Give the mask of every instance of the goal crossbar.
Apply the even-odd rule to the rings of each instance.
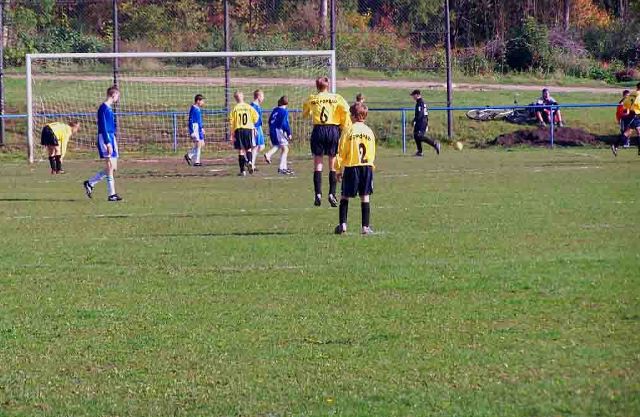
[[[156,58],[231,58],[254,57],[269,57],[324,56],[330,59],[331,90],[335,93],[336,83],[336,55],[335,50],[288,50],[286,51],[249,51],[227,52],[128,52],[106,53],[46,53],[26,54],[26,80],[27,122],[28,158],[30,163],[34,163],[34,137],[33,126],[34,122],[33,101],[33,83],[32,62],[36,60],[81,59]]]

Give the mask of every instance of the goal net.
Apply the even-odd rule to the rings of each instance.
[[[105,99],[106,89],[116,82],[121,92],[120,101],[115,107],[118,143],[120,152],[169,154],[186,150],[191,144],[188,132],[188,113],[196,94],[202,94],[207,98],[203,113],[206,141],[224,147],[230,146],[227,141],[229,108],[235,104],[233,97],[234,91],[243,91],[246,102],[252,102],[254,90],[261,89],[265,94],[263,124],[268,145],[268,116],[282,95],[288,96],[293,141],[307,140],[311,130],[310,122],[301,117],[302,102],[315,90],[315,78],[322,76],[329,76],[335,89],[335,51],[246,51],[242,52],[159,53],[33,54],[27,55],[27,89],[29,161],[33,162],[42,158],[43,152],[40,146],[40,133],[45,125],[54,121],[68,122],[74,120],[80,122],[82,128],[70,141],[69,150],[94,151],[96,141],[96,110]],[[229,71],[225,70],[227,60]]]

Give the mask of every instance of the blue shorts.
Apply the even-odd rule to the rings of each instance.
[[[258,127],[257,129],[256,127],[256,134],[254,139],[255,141],[255,146],[261,146],[265,145],[265,139],[262,127]]]
[[[640,128],[640,116],[636,115],[632,115],[634,116],[629,116],[621,118],[622,129],[623,127],[623,132],[630,129],[636,129]]]
[[[118,149],[117,142],[115,136],[110,136],[108,141],[111,145],[112,151],[110,155],[107,153],[107,149],[106,145],[103,140],[102,134],[98,134],[97,141],[98,154],[101,159],[110,158],[118,158],[119,154],[118,153]]]

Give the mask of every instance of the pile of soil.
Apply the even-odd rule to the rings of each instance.
[[[550,135],[549,128],[538,128],[531,130],[521,130],[499,136],[493,140],[486,143],[491,146],[499,146],[508,147],[525,145],[528,146],[538,146],[545,147],[550,145]],[[590,145],[595,146],[603,144],[603,138],[596,136],[581,129],[566,127],[556,128],[554,134],[554,144],[557,146],[581,146]]]

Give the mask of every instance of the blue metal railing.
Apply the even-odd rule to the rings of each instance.
[[[550,120],[554,120],[555,113],[561,109],[566,108],[594,108],[615,107],[619,104],[600,103],[580,104],[573,103],[571,104],[545,105],[509,105],[487,106],[483,107],[475,106],[436,106],[429,108],[429,111],[466,111],[480,109],[510,110],[521,109],[546,109],[550,111]],[[178,117],[184,117],[188,116],[188,111],[156,111],[152,112],[117,112],[116,115],[124,117],[131,116],[147,116],[170,117],[172,121],[172,128],[173,152],[177,151],[178,147]],[[406,153],[407,130],[406,128],[408,120],[407,113],[412,114],[415,108],[410,107],[402,107],[400,108],[370,108],[369,112],[400,112],[400,116],[402,143],[402,152]],[[76,112],[72,113],[41,113],[33,115],[36,117],[55,118],[66,117],[93,117],[96,112]],[[555,143],[555,130],[554,123],[549,123],[549,134],[550,146],[553,147]],[[3,119],[27,119],[27,114],[6,114],[0,116]],[[212,110],[206,109],[202,111],[206,115],[219,115],[228,113],[224,110]],[[289,113],[301,113],[300,109],[290,109]],[[265,110],[264,113],[268,115],[271,110]]]

